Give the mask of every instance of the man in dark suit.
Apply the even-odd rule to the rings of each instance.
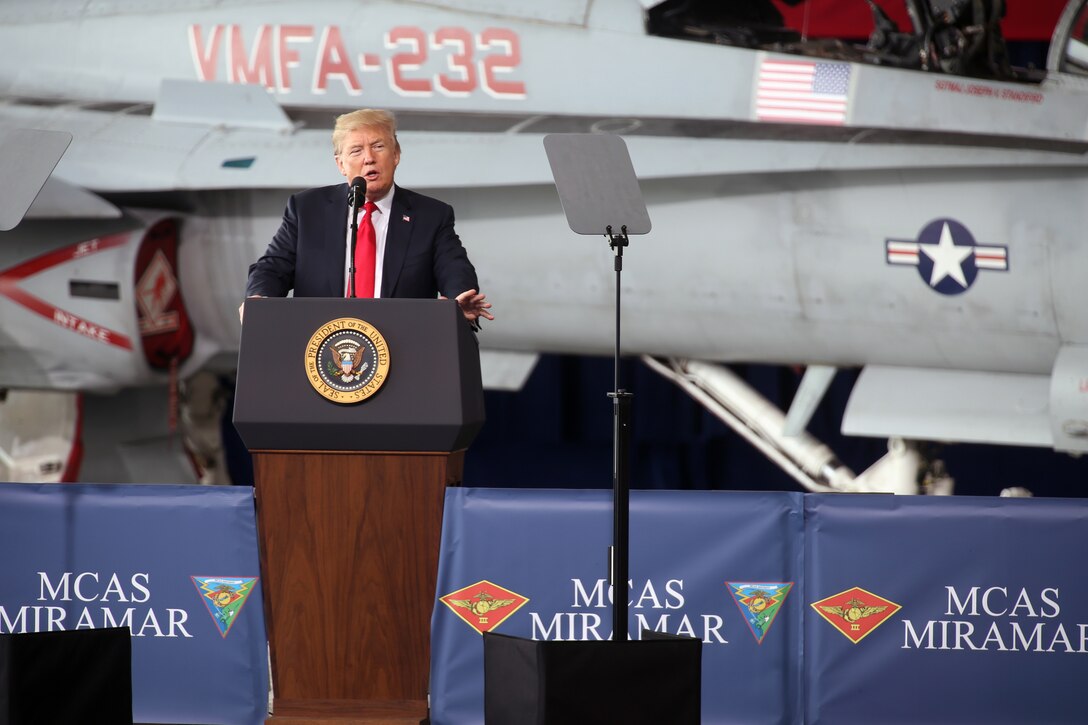
[[[349,183],[307,190],[291,196],[281,224],[263,256],[250,267],[246,296],[284,296],[292,289],[295,296],[342,297],[350,291],[348,271],[354,261],[356,297],[455,298],[466,318],[475,325],[481,318],[494,319],[485,295],[478,293],[477,275],[454,228],[454,211],[448,204],[395,185],[394,175],[401,156],[394,115],[385,111],[366,109],[338,116],[333,134],[334,156],[338,169]],[[358,176],[366,181],[366,204],[362,216],[355,260],[350,259],[350,182]]]

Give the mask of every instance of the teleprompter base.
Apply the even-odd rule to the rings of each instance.
[[[684,637],[653,638],[641,641],[567,642],[535,641],[493,633],[484,633],[485,721],[488,725],[584,725],[622,723],[626,725],[698,725],[700,721],[701,693],[701,641]]]
[[[132,724],[132,695],[131,634],[127,627],[0,635],[0,723],[16,725],[27,723],[102,723],[106,725]]]

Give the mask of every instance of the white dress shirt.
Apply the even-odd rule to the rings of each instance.
[[[372,224],[375,230],[376,246],[374,292],[374,298],[381,298],[382,271],[389,219],[393,197],[395,190],[395,185],[384,197],[374,202],[377,208],[372,212]],[[351,266],[352,237],[351,220],[352,210],[349,204],[346,238],[346,245],[344,273],[344,293],[346,297],[349,290],[349,282],[348,271]],[[358,220],[361,225],[364,210],[360,207]]]

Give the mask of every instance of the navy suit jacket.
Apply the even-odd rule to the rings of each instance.
[[[348,185],[344,183],[306,190],[292,195],[287,205],[282,222],[263,256],[250,266],[246,296],[284,296],[293,288],[295,297],[344,297],[348,218]],[[476,273],[454,229],[454,214],[451,205],[398,186],[395,190],[388,224],[382,274],[381,297],[434,298],[439,293],[451,299],[469,289],[479,289]]]

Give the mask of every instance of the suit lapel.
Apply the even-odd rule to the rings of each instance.
[[[411,219],[411,206],[407,192],[396,186],[387,227],[383,266],[381,295],[383,298],[392,296],[405,261],[411,237],[412,224]]]
[[[327,208],[322,216],[326,227],[321,236],[330,245],[331,253],[323,255],[324,265],[325,286],[330,297],[340,297],[344,295],[346,274],[345,263],[347,256],[348,210],[347,187],[341,184],[330,187],[326,196]]]

